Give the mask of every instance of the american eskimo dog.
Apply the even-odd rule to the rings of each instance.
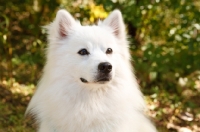
[[[98,23],[98,25],[87,26],[83,26],[78,22],[65,10],[59,10],[53,23],[47,27],[48,33],[48,39],[49,43],[47,51],[47,61],[44,69],[44,73],[40,81],[37,89],[27,109],[27,113],[34,115],[39,125],[38,132],[156,132],[155,128],[144,113],[145,105],[143,98],[134,75],[130,61],[130,56],[127,39],[126,41],[125,26],[122,17],[121,12],[118,10],[113,11],[104,21]]]

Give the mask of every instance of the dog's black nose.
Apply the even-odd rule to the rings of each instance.
[[[112,65],[108,62],[102,62],[104,63],[100,63],[98,66],[98,70],[103,73],[110,73],[112,70]]]

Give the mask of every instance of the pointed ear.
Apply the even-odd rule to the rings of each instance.
[[[62,9],[58,11],[56,15],[56,20],[55,20],[57,24],[55,25],[57,25],[58,33],[59,37],[64,38],[62,37],[66,37],[68,36],[70,31],[72,28],[76,23],[76,22],[73,17],[72,17],[70,13],[63,9]]]
[[[119,10],[114,10],[103,22],[102,24],[106,26],[109,26],[111,29],[114,35],[119,39],[124,39],[125,37],[125,27],[121,13]]]

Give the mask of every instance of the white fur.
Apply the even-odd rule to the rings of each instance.
[[[132,70],[132,67],[130,63],[130,55],[128,49],[128,44],[126,40],[125,28],[120,11],[116,10],[112,12],[108,18],[101,22],[96,26],[82,26],[72,18],[72,17],[66,10],[60,10],[57,14],[55,21],[48,26],[48,37],[49,43],[47,51],[47,61],[44,69],[44,73],[36,91],[26,111],[34,115],[39,124],[39,132],[156,132],[155,128],[149,120],[145,117],[144,112],[145,106],[142,95],[140,91]],[[94,81],[98,71],[97,68],[100,62],[109,62],[113,65],[112,74],[112,79],[107,83],[101,84]],[[85,47],[90,53],[90,55],[81,56],[76,52]],[[113,52],[112,54],[105,54],[107,48],[112,48]],[[84,83],[80,81],[80,77],[87,79],[89,83]]]

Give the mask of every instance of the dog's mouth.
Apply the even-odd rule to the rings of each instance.
[[[88,83],[88,81],[86,79],[82,78],[79,79],[84,83]]]
[[[103,83],[107,82],[111,80],[111,77],[109,76],[105,76],[103,77],[99,77],[95,82],[99,83]],[[80,78],[81,82],[85,83],[89,83],[86,79],[82,78]]]
[[[96,77],[96,81],[94,82],[105,83],[110,81],[112,77],[110,73],[106,74],[108,73],[101,73]]]
[[[102,77],[104,78],[100,78],[95,82],[104,82],[112,80],[111,79],[111,77]]]

